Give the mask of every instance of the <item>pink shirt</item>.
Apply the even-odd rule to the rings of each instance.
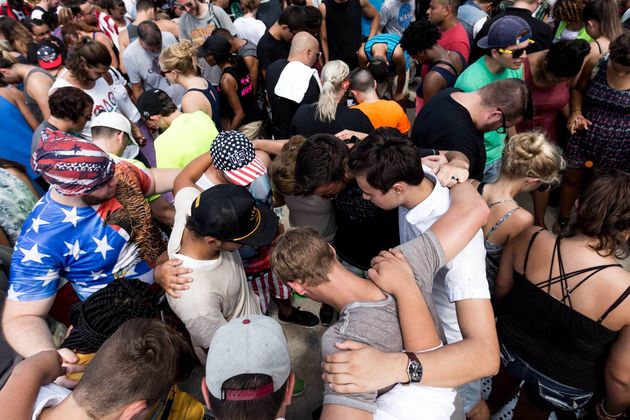
[[[450,29],[444,32],[442,32],[441,37],[438,41],[438,44],[447,50],[459,52],[465,59],[468,64],[470,52],[470,45],[467,33],[464,27],[461,23],[458,23]],[[423,65],[421,76],[424,77],[430,68],[428,65]]]

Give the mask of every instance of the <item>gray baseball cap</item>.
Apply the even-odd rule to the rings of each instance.
[[[262,315],[248,315],[232,320],[217,330],[208,349],[206,367],[206,384],[211,394],[216,398],[224,400],[251,400],[263,397],[276,391],[282,387],[289,377],[291,370],[291,364],[288,347],[288,342],[280,325],[270,317]],[[251,389],[227,389],[223,387],[224,382],[231,378],[243,374],[263,374],[272,377],[272,383]]]

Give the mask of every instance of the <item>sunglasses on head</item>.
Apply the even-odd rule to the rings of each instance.
[[[512,50],[501,48],[497,50],[501,53],[508,54],[512,55],[513,58],[518,58],[522,56],[525,52],[527,47],[524,48]],[[528,39],[527,41],[529,45],[530,45],[536,42],[532,39]]]

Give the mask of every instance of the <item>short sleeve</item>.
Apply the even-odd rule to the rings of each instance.
[[[138,64],[133,54],[134,52],[134,48],[128,48],[123,52],[123,60],[129,79],[130,83],[135,84],[143,83],[142,82],[140,71],[137,64]]]
[[[407,116],[404,111],[401,107],[398,107],[399,117],[399,121],[396,128],[403,134],[407,134],[410,130],[411,128],[411,124],[408,117]]]
[[[374,128],[368,117],[360,110],[355,110],[357,119],[356,124],[356,131],[369,134],[374,130]]]
[[[486,275],[485,266],[485,248],[481,231],[475,235],[475,236],[461,252],[456,256],[446,265],[445,286],[450,303],[466,299],[490,299],[489,287]]]
[[[407,262],[411,267],[418,284],[425,284],[432,281],[435,275],[445,263],[445,258],[443,249],[437,238],[429,229],[428,231],[416,238],[398,247],[404,255]]]
[[[57,291],[62,264],[55,250],[48,247],[48,242],[31,229],[19,238],[12,256],[9,282],[8,299],[15,301],[29,301],[46,299],[55,296]],[[31,223],[30,219],[24,223]]]
[[[124,161],[120,161],[116,163],[116,172],[123,172],[130,176],[132,176],[136,178],[141,189],[144,195],[147,195],[150,190],[152,183],[152,179],[148,172],[148,171],[142,169],[129,162]]]

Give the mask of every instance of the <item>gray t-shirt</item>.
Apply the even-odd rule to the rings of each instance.
[[[250,56],[257,57],[257,45],[246,39],[246,43],[239,49],[238,54],[242,57],[246,57]]]
[[[177,105],[181,104],[181,99],[185,91],[183,87],[179,85],[171,85],[166,78],[162,76],[159,61],[160,53],[149,52],[140,46],[139,39],[135,39],[125,50],[123,54],[123,60],[131,83],[134,84],[142,83],[144,90],[160,89],[166,92]],[[162,50],[176,43],[177,39],[169,32],[161,32],[162,36]]]
[[[380,28],[386,32],[401,36],[404,31],[409,25],[413,19],[415,11],[415,2],[408,0],[385,0],[380,10]]]
[[[227,29],[231,34],[236,35],[236,29],[226,12],[220,7],[213,5],[209,5],[207,14],[198,18],[188,13],[184,13],[179,20],[179,25],[180,39],[186,39],[191,41],[197,47],[201,45],[214,29],[219,28]]]
[[[403,350],[403,340],[395,301],[392,296],[388,295],[381,301],[364,301],[354,302],[344,307],[340,312],[338,321],[323,334],[321,341],[322,356],[338,352],[335,343],[350,340],[365,343],[381,351],[388,352],[397,352]],[[400,247],[412,268],[417,282],[422,283],[431,283],[434,276],[445,263],[442,247],[432,233],[429,231],[414,240]],[[371,392],[351,394],[341,394],[331,390],[329,386],[324,384],[324,404],[334,404],[353,408],[374,413],[376,409],[377,392]]]

